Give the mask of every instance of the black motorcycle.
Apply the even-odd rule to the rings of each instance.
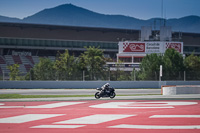
[[[98,99],[102,97],[110,97],[111,99],[115,97],[116,96],[115,89],[112,87],[108,88],[110,89],[102,90],[102,88],[97,88],[95,89],[99,91],[95,93],[95,98]]]

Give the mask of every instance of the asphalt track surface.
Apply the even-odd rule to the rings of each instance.
[[[98,90],[94,89],[1,89],[0,92],[0,94],[14,94],[31,95],[94,95],[94,93]],[[144,94],[159,94],[161,93],[161,89],[115,89],[117,95],[127,95]]]
[[[168,96],[164,95],[161,95],[161,89],[116,89],[116,96],[114,99],[106,98],[102,98],[99,100],[200,100],[200,94],[195,94],[175,95]],[[13,94],[32,95],[94,95],[97,91],[94,89],[0,89],[0,94]],[[9,101],[69,101],[88,100],[96,100],[94,96],[90,96],[92,97],[67,97],[47,98],[32,98],[12,99],[0,99],[0,101],[4,102]]]
[[[102,98],[97,100],[93,97],[71,97],[49,98],[4,99],[0,99],[0,131],[3,133],[33,133],[44,132],[53,133],[57,132],[62,133],[70,132],[77,133],[92,133],[111,132],[120,133],[124,132],[129,133],[137,132],[146,133],[175,133],[179,132],[184,133],[200,133],[200,94],[192,95],[176,95],[170,96],[156,95],[134,96],[117,96],[113,99],[107,98]],[[90,95],[96,93],[95,89],[91,90],[81,89],[82,90],[61,89],[57,90],[49,89],[50,90],[42,89],[36,89],[24,90],[18,89],[6,90],[2,89],[0,94],[12,94],[16,93],[26,95],[32,94],[53,95],[51,94],[60,95],[64,93],[67,95]],[[121,90],[116,90],[116,94],[127,94],[131,95],[136,94],[160,94],[161,89],[139,89]]]
[[[62,133],[103,133],[101,132],[109,133],[107,132],[116,133],[139,133],[179,133],[177,132],[186,133],[200,133],[200,100],[107,100],[89,100],[67,101],[39,101],[27,102],[29,101],[21,102],[0,102],[0,129],[1,133],[53,133],[57,132]]]

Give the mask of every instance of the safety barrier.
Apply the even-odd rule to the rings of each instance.
[[[200,82],[198,81],[0,81],[0,89],[41,89],[39,88],[46,89],[88,89],[100,87],[104,84],[108,82],[115,88],[127,89],[132,88],[161,88],[161,86],[168,85],[200,85]]]
[[[186,94],[200,94],[200,85],[188,85],[176,86],[172,86],[168,85],[170,86],[162,86],[162,94],[165,95],[171,95]]]

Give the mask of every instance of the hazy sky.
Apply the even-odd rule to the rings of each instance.
[[[75,5],[81,7],[100,13],[105,14],[117,14],[129,16],[141,19],[147,19],[155,17],[161,17],[161,6],[162,0],[0,0],[0,15],[5,16],[20,18],[24,18],[25,17],[30,16],[46,8],[50,8],[63,4],[68,4],[70,3]],[[163,17],[167,18],[178,18],[190,15],[195,15],[200,16],[200,0],[163,0]]]

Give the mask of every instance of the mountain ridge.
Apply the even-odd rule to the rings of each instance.
[[[159,18],[153,18],[146,20],[138,19],[133,17],[121,15],[113,15],[97,13],[84,8],[80,7],[70,4],[63,4],[65,5],[60,5],[55,7],[42,10],[30,16],[26,17],[22,19],[6,17],[7,16],[0,16],[0,22],[8,22],[27,23],[40,24],[61,25],[71,26],[92,27],[113,28],[134,29],[139,30],[143,26],[150,26],[155,27],[154,22],[155,24],[156,20],[162,20]],[[199,16],[191,15],[192,16],[187,16],[180,18],[175,18],[167,19],[166,22],[166,26],[172,26],[172,30],[175,31],[189,32],[200,33],[200,18]],[[157,22],[157,27],[160,27],[159,22]]]

